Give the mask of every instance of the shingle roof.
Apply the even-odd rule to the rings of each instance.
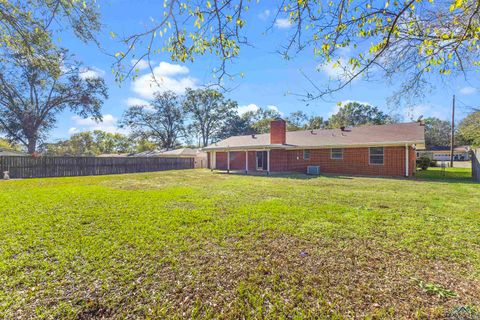
[[[9,149],[1,148],[0,149],[0,156],[25,156],[26,154],[21,152]]]
[[[264,134],[240,136],[234,136],[210,145],[202,149],[204,150],[227,149],[262,148],[279,148],[336,147],[370,145],[404,145],[405,143],[424,145],[424,126],[416,121],[411,123],[404,123],[381,125],[370,125],[347,128],[343,131],[340,129],[325,129],[301,131],[291,131],[286,133],[286,145],[274,145],[270,144],[270,134]]]
[[[161,153],[160,156],[164,156],[181,157],[195,157],[198,155],[199,151],[199,149],[185,148],[182,148],[178,149],[167,151]]]

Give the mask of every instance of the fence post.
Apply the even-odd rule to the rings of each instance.
[[[479,182],[480,182],[480,148],[471,151],[472,171],[472,177],[474,181]]]

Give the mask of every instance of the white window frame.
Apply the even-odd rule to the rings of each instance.
[[[330,159],[335,160],[343,160],[344,149],[342,148],[331,148],[330,151]],[[340,158],[336,157],[333,157],[333,150],[341,150],[341,156]]]
[[[369,147],[369,165],[384,165],[385,161],[385,151],[384,147]],[[381,148],[382,150],[382,155],[381,153],[382,159],[382,163],[372,163],[371,161],[371,157],[372,155],[371,150],[372,148]],[[372,154],[375,156],[380,156],[380,154]]]
[[[303,160],[310,160],[311,158],[311,150],[309,149],[304,149],[303,152]],[[308,158],[304,155],[306,155],[306,152],[308,152]]]

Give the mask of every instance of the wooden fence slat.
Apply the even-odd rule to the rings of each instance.
[[[472,177],[474,181],[479,182],[480,182],[480,148],[479,148],[475,150],[472,150],[471,155],[472,153]]]
[[[29,178],[52,177],[79,176],[117,174],[141,172],[148,172],[178,169],[194,169],[194,158],[173,158],[151,157],[107,157],[103,158],[91,157],[38,157],[36,158],[28,156],[0,156],[0,172],[2,178],[3,176],[3,171],[9,171],[11,178]]]

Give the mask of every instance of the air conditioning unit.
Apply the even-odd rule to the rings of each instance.
[[[320,167],[318,166],[307,166],[307,174],[312,175],[319,175],[320,173]]]

